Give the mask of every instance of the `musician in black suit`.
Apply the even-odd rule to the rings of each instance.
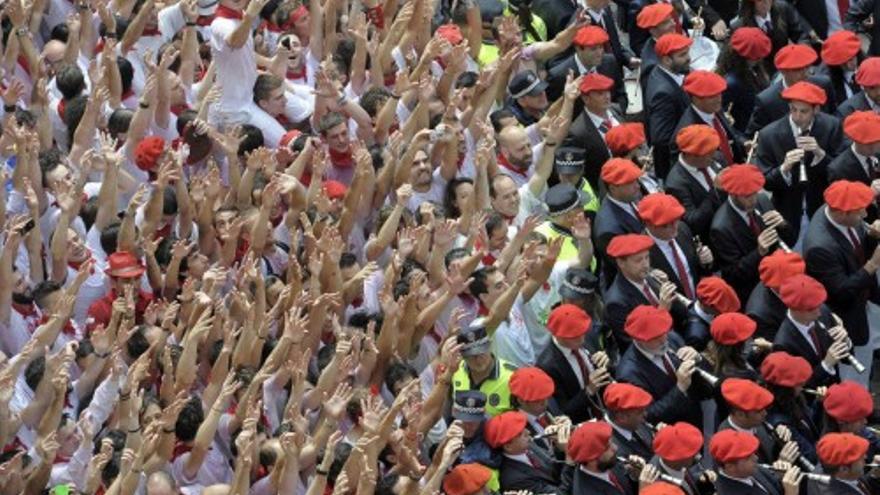
[[[771,52],[771,42],[765,33],[758,28],[747,27],[734,30],[729,43],[722,46],[717,63],[717,71],[725,77],[727,88],[723,96],[723,107],[733,120],[732,124],[739,132],[745,132],[754,109],[756,96],[770,85],[770,78],[762,60]]]
[[[553,379],[541,369],[536,367],[524,367],[516,370],[510,377],[511,402],[514,409],[525,414],[527,419],[526,428],[532,438],[536,448],[542,449],[547,456],[555,458],[557,453],[549,436],[545,436],[545,429],[558,422],[565,421],[565,417],[559,416],[559,411],[553,398],[555,387]]]
[[[648,235],[653,239],[654,243],[650,250],[650,266],[664,273],[667,279],[675,285],[678,292],[691,300],[696,300],[696,286],[701,277],[710,273],[713,259],[711,251],[703,245],[698,253],[693,234],[685,223],[680,222],[685,210],[675,197],[661,192],[645,196],[639,203],[639,214],[645,226]]]
[[[845,118],[843,127],[845,135],[853,143],[829,164],[828,171],[829,182],[840,180],[858,181],[875,189],[880,188],[880,161],[877,157],[880,152],[880,116],[872,111],[856,111]],[[876,202],[868,206],[866,221],[871,222],[879,217]]]
[[[766,425],[767,408],[771,405],[774,399],[772,393],[765,388],[748,379],[734,378],[726,378],[721,386],[722,395],[730,411],[729,415],[718,427],[718,432],[733,429],[741,432],[747,431],[754,435],[759,441],[759,447],[756,452],[759,462],[771,464],[782,454],[782,460],[793,462],[797,457],[798,451],[794,442],[786,443],[788,447],[784,449],[776,439],[776,433],[770,430]],[[779,430],[788,430],[783,426],[779,426]]]
[[[694,234],[705,240],[710,240],[710,227],[714,213],[723,203],[726,195],[716,187],[719,170],[715,160],[720,140],[714,129],[706,125],[697,124],[681,129],[676,136],[676,142],[681,152],[669,173],[665,182],[666,192],[678,199],[685,209],[683,220]]]
[[[800,255],[795,252],[787,253],[779,248],[771,254],[761,259],[758,269],[760,281],[750,295],[745,307],[745,313],[757,323],[756,337],[763,338],[772,342],[779,328],[786,316],[787,308],[779,296],[779,287],[790,277],[804,273],[806,268],[804,261]]]
[[[711,326],[716,317],[723,313],[735,312],[740,310],[741,303],[733,288],[721,278],[716,276],[708,276],[701,279],[696,290],[696,300],[688,309],[687,323],[680,332],[686,344],[701,352],[706,349],[707,345],[711,339]]]
[[[842,119],[855,111],[870,110],[876,112],[880,112],[880,81],[880,58],[876,57],[869,57],[862,61],[856,73],[855,81],[859,86],[861,90],[845,101],[837,108],[836,115]]]
[[[607,369],[608,357],[604,352],[591,353],[584,348],[587,333],[591,327],[591,318],[583,309],[573,304],[562,304],[553,309],[548,318],[547,329],[553,336],[552,341],[537,359],[537,367],[544,371],[552,380],[555,385],[552,395],[559,411],[576,423],[599,417],[601,408],[600,389],[611,380]]]
[[[775,211],[769,199],[760,191],[765,182],[762,173],[753,165],[736,165],[725,170],[720,179],[722,189],[728,192],[728,198],[719,208],[713,217],[710,232],[711,243],[714,247],[722,277],[735,289],[740,300],[746,300],[759,281],[758,268],[760,262],[781,239],[788,244],[793,240],[793,236],[779,212]]]
[[[786,318],[782,323],[774,339],[773,348],[806,359],[814,370],[806,386],[814,387],[831,384],[839,380],[839,375],[837,365],[848,352],[849,346],[845,335],[840,328],[834,328],[829,312],[823,305],[827,297],[826,291],[822,284],[806,274],[791,277],[780,287],[780,297],[788,309]]]
[[[820,75],[810,75],[811,66],[818,60],[818,55],[812,48],[806,45],[794,44],[785,47],[776,54],[775,61],[775,68],[779,70],[781,77],[764,89],[756,96],[752,113],[746,129],[746,134],[750,136],[772,122],[785,116],[788,112],[788,102],[782,96],[783,91],[797,83],[805,80],[822,88],[829,97],[822,105],[825,112],[833,114],[835,110],[832,103],[834,101],[832,83],[827,77]]]
[[[801,14],[802,19],[817,37],[822,40],[829,38],[829,34],[834,30],[840,30],[843,26],[846,11],[840,11],[838,2],[827,2],[824,0],[799,0],[792,3],[797,10]]]
[[[709,445],[709,450],[718,467],[718,475],[716,479],[715,486],[718,495],[767,495],[798,494],[798,485],[793,483],[785,487],[785,492],[781,484],[773,473],[757,466],[757,458],[756,454],[760,446],[760,440],[751,432],[728,429],[719,431],[712,438]]]
[[[834,33],[823,43],[821,53],[822,63],[816,72],[829,78],[832,85],[834,96],[833,103],[835,108],[858,92],[860,88],[855,80],[856,72],[860,61],[861,47],[861,40],[854,32],[842,30]]]
[[[655,436],[653,446],[656,456],[651,460],[651,464],[657,467],[660,472],[679,481],[681,490],[687,495],[710,495],[714,493],[712,485],[700,476],[702,468],[697,461],[696,457],[703,447],[703,435],[699,429],[685,422],[680,422],[675,424],[663,427]]]
[[[660,306],[673,309],[679,321],[683,323],[686,313],[686,307],[675,300],[675,285],[670,282],[649,279],[650,269],[649,249],[655,244],[649,236],[637,234],[625,234],[614,237],[608,247],[608,254],[617,264],[618,272],[611,285],[605,293],[605,314],[607,323],[621,352],[629,346],[631,340],[625,330],[625,323],[631,311],[636,307],[642,305]]]
[[[866,428],[867,423],[874,412],[874,398],[865,386],[851,381],[846,381],[829,387],[822,403],[824,433],[833,432],[852,433],[866,439],[870,444],[868,452],[870,458],[880,454],[880,439],[875,432]]]
[[[640,185],[639,180],[643,171],[632,161],[618,158],[609,160],[602,166],[600,178],[606,186],[606,195],[599,208],[593,226],[593,231],[595,252],[601,266],[600,281],[601,287],[608,287],[614,279],[617,270],[616,263],[607,254],[607,248],[613,237],[621,234],[636,233],[642,232],[644,228],[638,216],[636,203],[640,196]]]
[[[610,384],[606,389],[603,396],[606,411],[605,419],[613,428],[613,438],[619,456],[627,457],[631,455],[636,455],[644,459],[650,459],[653,455],[652,443],[654,434],[645,421],[647,408],[653,400],[649,393],[637,386],[627,383],[618,382]]]
[[[824,473],[831,475],[831,482],[827,484],[811,480],[808,481],[807,490],[808,495],[866,495],[880,493],[880,479],[875,476],[865,475],[865,466],[869,449],[869,442],[863,438],[849,433],[828,433],[821,438],[817,445],[818,454]]]
[[[692,29],[703,31],[714,39],[716,33],[726,32],[726,26],[714,8],[701,0],[683,0],[666,3],[661,0],[633,0],[628,3],[631,23],[628,31],[630,36],[630,46],[635,51],[640,51],[645,42],[649,37],[649,33],[638,22],[638,16],[653,5],[660,4],[674,6],[674,28],[680,34],[686,34]],[[702,17],[695,16],[700,9],[702,13]]]
[[[702,412],[697,398],[692,398],[692,384],[697,352],[692,348],[686,347],[678,335],[670,332],[672,325],[672,317],[665,309],[642,305],[632,310],[626,321],[625,330],[633,342],[622,356],[617,366],[616,373],[617,380],[637,385],[651,394],[653,401],[648,407],[646,415],[648,422],[655,423],[661,421],[668,424],[680,421],[686,421],[696,426],[702,426]]]
[[[761,131],[755,160],[767,179],[766,189],[773,193],[773,202],[798,239],[802,235],[801,226],[822,204],[822,195],[827,185],[827,164],[845,148],[840,122],[835,117],[818,111],[827,99],[824,91],[814,84],[802,81],[784,90],[782,96],[789,101],[789,115],[774,122]]]
[[[804,25],[797,11],[788,3],[783,0],[773,0],[769,2],[741,1],[739,5],[739,9],[737,17],[731,21],[731,29],[735,30],[740,27],[746,26],[759,28],[765,31],[772,42],[771,56],[773,56],[786,46],[792,43],[808,43],[810,40],[808,27]],[[774,70],[766,59],[768,72]]]
[[[612,12],[609,6],[610,0],[584,0],[581,4],[585,6],[584,12],[589,16],[592,25],[599,26],[603,28],[608,33],[610,46],[606,47],[606,52],[610,47],[610,51],[614,56],[619,66],[635,70],[639,63],[633,52],[628,45],[622,43],[617,25]]]
[[[867,303],[880,301],[876,275],[880,262],[880,250],[875,239],[867,234],[862,222],[867,208],[874,200],[874,194],[869,187],[857,182],[836,181],[825,192],[826,206],[819,209],[813,217],[804,241],[804,250],[808,273],[822,283],[829,295],[827,303],[830,310],[840,317],[854,345],[853,354],[867,368],[865,376],[870,376],[873,349],[869,344],[870,329],[867,314]],[[842,378],[866,383],[866,378],[846,366],[841,368]]]
[[[639,47],[633,46],[640,54],[641,62],[639,82],[644,92],[649,74],[658,63],[658,59],[655,49],[656,41],[665,34],[675,32],[676,28],[674,17],[676,15],[674,7],[670,4],[664,3],[653,3],[641,9],[635,18],[635,22],[642,32],[646,32],[649,36]]]
[[[502,458],[499,473],[500,486],[502,491],[530,490],[534,493],[555,493],[558,489],[560,472],[552,456],[548,456],[541,448],[536,445],[527,428],[527,416],[519,411],[507,411],[487,421],[484,430],[484,436],[489,446],[501,452]]]
[[[577,464],[569,469],[569,476],[563,475],[563,484],[559,492],[563,495],[636,495],[639,487],[628,475],[624,465],[617,462],[617,448],[612,439],[612,427],[603,421],[587,422],[578,427],[571,435],[568,446],[568,457]],[[654,470],[653,466],[644,468]]]
[[[613,80],[612,99],[620,112],[624,113],[628,105],[628,101],[623,79],[623,72],[611,54],[605,53],[603,47],[609,38],[607,33],[598,26],[585,26],[578,30],[573,40],[574,53],[551,66],[548,70],[547,80],[548,84],[547,95],[549,100],[554,101],[562,95],[567,77],[570,72],[577,76],[595,73],[603,75]]]
[[[880,23],[873,22],[873,19],[880,19],[880,3],[875,0],[852,0],[847,13],[844,18],[844,28],[859,33],[865,33],[871,40],[868,50],[868,54],[872,56],[876,55],[880,55]]]
[[[580,87],[583,110],[570,125],[568,134],[563,145],[583,149],[585,158],[584,167],[584,176],[594,191],[600,190],[598,181],[601,168],[611,156],[604,139],[605,134],[612,128],[619,125],[623,120],[622,116],[613,110],[612,105],[611,90],[614,84],[612,79],[597,73],[592,73],[583,77]]]
[[[648,77],[645,90],[645,111],[647,115],[648,140],[654,147],[654,165],[657,177],[664,180],[671,166],[669,144],[673,138],[676,125],[687,109],[689,102],[686,94],[681,87],[685,76],[690,71],[690,60],[689,49],[692,43],[691,39],[676,33],[670,33],[661,37],[654,46],[660,62]]]
[[[744,143],[745,139],[743,135],[733,127],[722,111],[723,93],[727,88],[726,80],[721,76],[713,72],[705,71],[692,71],[685,79],[683,88],[690,97],[691,104],[679,121],[675,131],[677,135],[682,128],[692,125],[700,124],[711,126],[717,133],[720,141],[718,151],[716,155],[718,164],[722,167],[744,162],[746,156]],[[671,152],[671,158],[675,160],[679,152],[676,142],[670,142]]]

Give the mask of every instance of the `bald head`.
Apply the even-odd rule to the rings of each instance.
[[[151,473],[149,476],[146,483],[146,495],[177,495],[178,492],[176,484],[170,475],[162,471]]]
[[[206,487],[202,490],[202,495],[229,495],[231,492],[231,487],[226,484],[217,484]]]
[[[58,62],[64,57],[66,47],[65,43],[58,40],[51,40],[45,44],[41,54],[45,58],[51,63]]]
[[[499,144],[499,150],[511,165],[521,170],[526,170],[531,166],[532,160],[532,154],[531,143],[525,130],[519,126],[511,126],[503,129],[499,134],[498,140]]]

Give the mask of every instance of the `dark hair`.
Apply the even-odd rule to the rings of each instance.
[[[381,477],[378,482],[375,489],[375,495],[395,495],[394,488],[400,479],[400,475],[396,473],[392,473]]]
[[[84,76],[80,68],[75,64],[66,64],[57,71],[55,77],[56,85],[64,100],[70,100],[81,94],[86,88]]]
[[[395,395],[393,384],[405,380],[416,378],[419,376],[417,371],[413,367],[408,364],[396,360],[391,362],[385,375],[384,384],[391,393]]]
[[[323,137],[328,130],[341,124],[345,124],[346,121],[342,114],[335,112],[329,112],[321,117],[318,127],[319,131]]]
[[[66,127],[69,144],[73,144],[73,138],[76,130],[85,112],[88,101],[88,97],[85,95],[80,95],[71,99],[65,103],[63,120]]]
[[[41,355],[30,361],[25,368],[24,375],[26,384],[35,392],[42,379],[45,372],[46,363],[46,359],[44,355]]]
[[[449,250],[444,256],[444,265],[447,270],[453,261],[464,258],[468,257],[470,254],[469,250],[463,247],[456,247]]]
[[[65,22],[60,22],[62,23],[57,24],[51,29],[50,36],[50,40],[56,40],[67,44],[69,37],[69,28]]]
[[[163,191],[163,208],[162,215],[176,215],[178,212],[178,205],[175,188],[172,186],[166,186]]]
[[[253,90],[253,101],[259,106],[261,101],[270,99],[270,93],[284,86],[284,80],[273,74],[260,74],[256,79]]]
[[[118,56],[116,60],[118,69],[120,74],[121,84],[121,88],[123,95],[131,90],[134,74],[134,69],[132,64],[126,57]]]
[[[81,208],[80,211],[80,217],[85,225],[86,231],[90,230],[95,221],[99,205],[98,196],[96,195],[89,198]]]
[[[472,296],[479,298],[480,295],[488,293],[488,287],[487,282],[489,275],[498,272],[498,268],[494,265],[488,265],[490,266],[485,266],[473,272],[471,276],[473,279],[469,286],[469,290]]]
[[[370,117],[375,118],[386,102],[391,95],[391,92],[384,87],[380,86],[374,86],[367,90],[361,97],[359,101],[361,107],[367,112]]]
[[[175,433],[178,439],[185,442],[194,440],[199,427],[204,420],[204,413],[200,398],[192,397],[182,409],[175,424]]]
[[[41,309],[46,310],[45,299],[50,295],[62,289],[62,285],[53,280],[48,280],[37,283],[32,291],[34,301]]]
[[[117,251],[119,231],[122,224],[115,222],[106,226],[100,233],[100,244],[105,253],[111,254]]]
[[[64,163],[65,154],[58,148],[54,147],[39,152],[38,157],[38,162],[41,173],[43,188],[47,187],[47,175],[53,171]]]
[[[504,217],[500,214],[494,211],[488,215],[485,225],[486,233],[490,236],[498,229],[505,226],[505,221]]]
[[[516,116],[510,109],[505,107],[499,110],[493,111],[490,115],[490,121],[492,125],[495,132],[498,133],[503,129],[501,120],[505,119],[516,118]]]
[[[258,128],[249,124],[245,124],[241,126],[241,139],[238,150],[238,155],[240,158],[257,149],[264,146],[265,143],[262,131]]]
[[[146,352],[149,348],[150,344],[145,335],[147,325],[138,325],[126,343],[126,350],[129,356],[132,360],[136,359]]]
[[[122,107],[114,110],[108,118],[107,127],[108,132],[115,138],[120,134],[127,133],[134,115],[134,112],[130,109]]]
[[[478,81],[479,76],[477,73],[470,71],[466,71],[459,75],[455,82],[455,88],[468,88],[475,87]]]
[[[752,90],[756,94],[766,88],[770,84],[770,79],[766,71],[764,64],[759,61],[752,67],[749,65],[749,61],[737,53],[729,43],[723,45],[718,59],[718,63],[717,73],[723,76],[727,74],[733,74],[743,85]]]
[[[470,178],[466,177],[455,177],[447,183],[444,194],[443,205],[448,218],[456,219],[460,217],[462,213],[455,203],[456,193],[458,186],[465,184],[469,184],[473,185],[474,181]]]

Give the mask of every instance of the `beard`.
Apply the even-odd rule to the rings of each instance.
[[[613,456],[607,460],[603,461],[604,460],[598,460],[597,467],[600,472],[604,472],[610,470],[616,466],[617,462],[617,457]]]
[[[25,305],[31,305],[34,301],[33,294],[31,289],[28,289],[24,292],[12,292],[12,302],[16,304]]]

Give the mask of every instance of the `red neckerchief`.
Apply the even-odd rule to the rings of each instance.
[[[63,456],[59,454],[56,454],[55,458],[53,461],[53,465],[64,464],[69,463],[70,459],[70,456]]]
[[[210,26],[214,18],[213,14],[212,16],[199,16],[196,21],[197,26],[201,27],[205,27]]]
[[[392,73],[390,74],[385,74],[383,78],[384,85],[387,87],[392,87],[395,85],[396,81],[396,73]]]
[[[84,260],[79,262],[68,259],[68,266],[74,270],[78,271],[82,265],[92,259],[91,253]],[[90,274],[94,274],[94,264],[90,270]]]
[[[482,301],[483,300],[478,300],[479,307],[478,311],[478,315],[481,316],[488,316],[490,312],[489,307],[488,309]]]
[[[189,106],[186,103],[182,104],[170,105],[170,112],[176,116],[180,116],[181,113],[187,110],[189,110]]]
[[[514,173],[523,177],[527,177],[527,170],[524,171],[517,168],[511,164],[508,160],[503,154],[499,153],[497,156],[497,163],[501,166],[513,173]]]
[[[154,234],[154,239],[168,238],[171,234],[171,223],[167,223],[161,228],[156,230]]]
[[[330,160],[332,165],[341,168],[351,168],[354,164],[351,149],[344,152],[340,152],[333,149],[329,147],[329,154]]]
[[[161,33],[157,27],[156,27],[148,29],[146,27],[142,32],[142,37],[160,36],[162,34]]]
[[[121,94],[121,101],[127,100],[127,99],[132,97],[135,96],[135,91],[131,88],[128,89],[128,90]]]
[[[363,298],[361,297],[356,297],[350,303],[353,308],[360,308],[363,303]]]
[[[37,316],[37,310],[36,306],[32,303],[28,305],[21,304],[13,302],[11,304],[13,309],[20,314],[23,318],[27,318]]]
[[[440,65],[441,69],[445,70],[446,66],[446,64],[441,57],[434,58],[436,59],[434,60]]]
[[[306,64],[302,63],[300,69],[296,70],[288,69],[286,73],[286,79],[291,80],[296,80],[301,79],[305,80],[307,77]]]
[[[482,257],[482,262],[484,266],[489,266],[494,265],[494,264],[497,260],[495,256],[490,253],[488,253]]]
[[[64,120],[65,111],[66,105],[65,99],[61,99],[61,101],[60,99],[56,108],[58,114],[62,121]]]
[[[5,453],[18,449],[26,451],[28,450],[26,446],[20,441],[18,437],[14,437],[12,441],[3,447],[2,452]]]
[[[300,178],[300,182],[307,188],[308,188],[310,184],[312,179],[312,175],[311,172],[305,171]]]
[[[235,257],[235,261],[240,262],[244,257],[248,251],[250,246],[250,242],[244,239],[239,238],[238,244],[236,250]]]
[[[223,5],[219,5],[215,12],[215,18],[222,18],[239,20],[243,20],[243,12],[241,11],[230,8]]]
[[[183,455],[192,451],[193,447],[181,441],[177,440],[174,447],[172,455],[172,461]]]
[[[276,33],[283,33],[284,29],[272,22],[268,21],[264,21],[261,26],[261,28],[269,32]]]
[[[286,115],[282,113],[276,116],[274,116],[281,126],[286,128],[290,123],[289,120]]]
[[[17,62],[25,72],[28,76],[31,76],[31,71],[29,65],[28,59],[23,55],[19,55],[17,59]]]
[[[94,49],[94,53],[99,53],[102,51],[105,44],[105,38],[101,37],[97,42]]]

